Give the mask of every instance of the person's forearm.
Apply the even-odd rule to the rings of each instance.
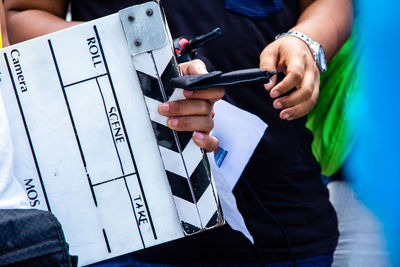
[[[0,2],[0,23],[1,25],[2,47],[8,46],[9,45],[7,31],[6,27],[6,23],[4,11],[3,5]]]
[[[307,35],[312,39],[320,43],[324,48],[327,60],[329,61],[340,48],[347,39],[351,32],[353,15],[352,0],[316,0],[303,11],[296,26],[291,29],[291,31],[298,31]]]
[[[9,38],[11,43],[16,43],[36,37],[53,32],[70,27],[79,23],[80,22],[68,22],[63,19],[56,16],[45,11],[37,10],[29,10],[27,11],[17,12],[13,11],[9,11],[7,15],[8,19]]]

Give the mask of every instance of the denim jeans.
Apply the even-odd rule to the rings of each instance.
[[[93,267],[160,267],[264,267],[260,262],[250,262],[234,263],[228,262],[206,263],[194,264],[186,263],[180,264],[171,264],[155,263],[147,261],[138,260],[133,257],[132,254],[122,256],[102,262],[91,265]],[[297,267],[329,267],[332,265],[333,257],[333,253],[328,253],[330,254],[325,254],[308,258],[300,259],[296,260]],[[266,263],[266,267],[292,267],[293,263],[291,261],[287,262],[282,262]]]

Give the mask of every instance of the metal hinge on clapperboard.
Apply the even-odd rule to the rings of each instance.
[[[160,153],[169,182],[177,211],[185,235],[197,233],[203,230],[216,227],[224,223],[218,198],[205,153],[192,141],[192,132],[177,132],[170,129],[166,126],[167,118],[160,115],[157,109],[158,105],[164,102],[183,99],[183,90],[172,86],[169,80],[180,75],[176,59],[173,50],[173,43],[161,7],[154,0],[143,4],[134,6],[120,11],[120,17],[131,54],[136,73],[139,79]]]

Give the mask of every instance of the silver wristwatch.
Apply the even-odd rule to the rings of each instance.
[[[300,32],[294,31],[290,32],[288,32],[282,33],[276,36],[275,39],[278,39],[285,36],[291,36],[296,37],[300,39],[306,43],[310,50],[314,58],[315,63],[321,73],[325,72],[327,70],[327,66],[324,49],[323,48],[319,43],[314,41],[306,35]]]

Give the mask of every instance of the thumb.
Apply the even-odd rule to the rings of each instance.
[[[271,71],[275,71],[277,70],[278,58],[278,49],[275,48],[272,43],[272,45],[267,46],[262,52],[260,56],[260,66],[259,64],[260,69]],[[277,81],[277,77],[275,74],[270,80],[270,82],[264,85],[265,89],[269,91],[270,90],[274,87]]]
[[[208,73],[206,66],[204,62],[198,59],[196,59],[191,61],[183,63],[179,65],[180,69],[184,75],[193,75],[204,74]]]

